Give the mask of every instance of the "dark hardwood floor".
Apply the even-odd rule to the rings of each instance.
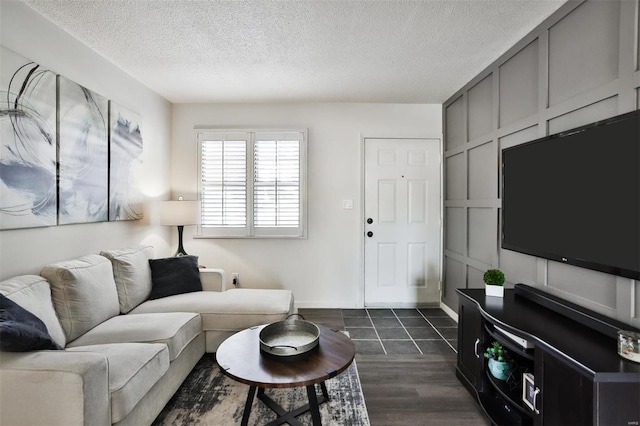
[[[330,327],[348,331],[356,345],[356,361],[370,420],[371,426],[442,425],[491,425],[480,407],[455,376],[456,357],[456,323],[441,310],[433,309],[410,310],[406,309],[345,310],[337,309],[300,309],[299,313],[307,320]]]

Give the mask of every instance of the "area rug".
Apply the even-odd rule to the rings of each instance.
[[[186,425],[228,426],[240,425],[243,413],[249,386],[235,381],[222,374],[212,354],[206,354],[198,363],[182,385],[154,422],[153,426]],[[369,426],[369,420],[355,361],[344,372],[325,382],[330,397],[329,401],[320,405],[322,424],[326,426]],[[308,403],[306,388],[266,389],[265,393],[288,411]],[[263,425],[278,417],[256,397],[252,407],[249,425]],[[305,425],[312,425],[311,417],[308,412],[296,418]],[[320,389],[316,386],[319,394]]]

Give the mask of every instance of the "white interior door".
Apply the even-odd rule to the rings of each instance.
[[[415,306],[438,302],[440,297],[441,270],[440,266],[441,252],[440,236],[441,232],[441,182],[440,139],[370,139],[365,140],[365,187],[364,246],[365,306]]]

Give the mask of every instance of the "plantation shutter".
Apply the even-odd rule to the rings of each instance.
[[[227,134],[208,132],[198,134],[201,158],[200,167],[200,186],[202,217],[200,236],[238,237],[306,237],[305,222],[306,133],[301,131],[291,132],[240,132]]]
[[[224,139],[206,139],[201,140],[201,227],[210,227],[235,228],[237,230],[229,230],[222,233],[226,235],[246,235],[245,229],[247,225],[247,141],[239,138]]]
[[[254,227],[259,228],[290,228],[289,232],[282,230],[278,231],[285,234],[296,233],[291,228],[298,228],[300,224],[300,144],[299,140],[288,140],[281,138],[279,139],[256,139],[254,146]],[[256,233],[262,232],[257,229]]]

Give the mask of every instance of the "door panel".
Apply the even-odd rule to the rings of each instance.
[[[428,194],[427,187],[427,182],[414,180],[408,182],[408,187],[409,191],[408,198],[408,210],[409,216],[407,221],[411,224],[422,224],[426,223],[426,217],[427,213],[426,210]]]
[[[425,260],[427,254],[426,249],[426,244],[422,243],[408,243],[408,285],[412,287],[423,287],[426,285],[425,278],[427,274]]]
[[[396,264],[396,244],[383,243],[378,245],[378,285],[381,287],[393,287],[395,282]]]
[[[382,180],[378,182],[378,200],[386,200],[386,202],[378,204],[378,217],[380,223],[393,224],[396,222],[396,181]]]
[[[372,223],[365,222],[365,306],[382,306],[386,305],[409,306],[438,302],[440,297],[440,262],[441,256],[440,237],[441,233],[440,206],[440,139],[365,139],[365,221],[371,217]]]

